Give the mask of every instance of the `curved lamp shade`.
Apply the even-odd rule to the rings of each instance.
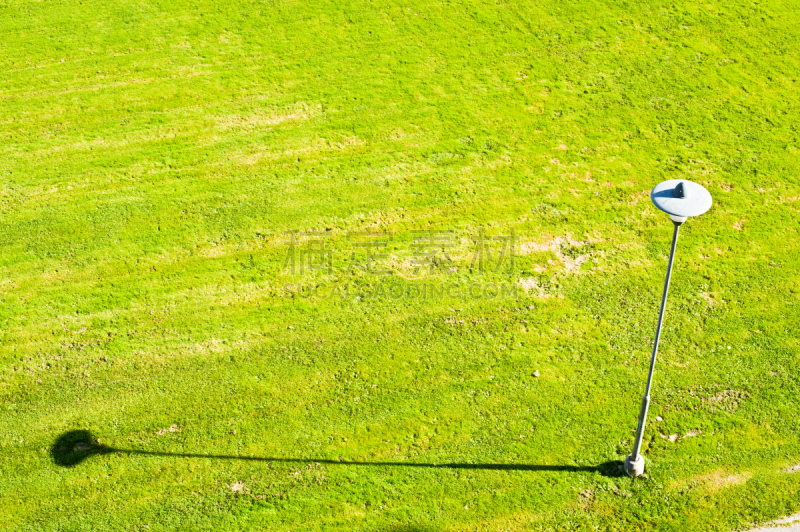
[[[691,217],[698,216],[708,211],[712,204],[711,194],[702,186],[691,181],[678,179],[665,181],[655,186],[651,192],[651,199],[656,207],[672,216],[681,217]]]

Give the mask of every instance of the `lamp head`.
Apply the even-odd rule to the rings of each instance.
[[[669,180],[658,184],[651,190],[651,199],[657,208],[669,214],[674,223],[680,224],[690,217],[698,216],[708,211],[712,204],[712,199],[710,193],[700,185],[687,180]]]

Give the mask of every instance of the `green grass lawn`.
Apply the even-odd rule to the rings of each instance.
[[[800,6],[794,2],[530,2],[58,1],[1,0],[0,10],[0,529],[13,531],[266,530],[460,531],[551,530],[734,530],[800,510],[800,451],[800,215],[800,83]],[[648,476],[636,480],[608,473],[630,452],[654,331],[673,226],[650,202],[649,190],[662,179],[696,180],[713,194],[711,211],[686,223],[681,232],[644,446]],[[58,464],[58,437],[73,430],[90,431],[105,451],[67,468]],[[425,236],[442,239],[434,260],[419,259]],[[324,242],[329,267],[319,269],[306,252]],[[492,256],[476,256],[481,230]]]

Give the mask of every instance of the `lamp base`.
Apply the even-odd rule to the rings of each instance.
[[[644,473],[645,465],[643,456],[639,455],[637,460],[631,453],[624,461],[624,467],[625,471],[628,475],[632,477],[636,477],[640,476]]]

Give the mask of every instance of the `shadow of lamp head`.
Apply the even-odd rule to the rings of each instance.
[[[99,444],[96,438],[88,430],[72,430],[61,435],[53,444],[50,449],[50,454],[54,463],[60,466],[67,467],[71,467],[80,463],[90,456],[104,454],[115,451],[112,448]]]

